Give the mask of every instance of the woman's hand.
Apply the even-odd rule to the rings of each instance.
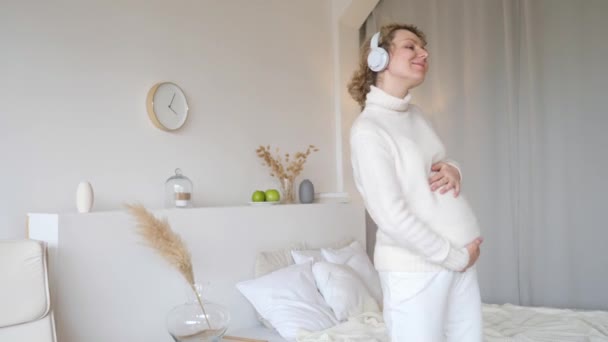
[[[468,264],[463,271],[464,272],[475,264],[478,259],[480,255],[480,246],[483,241],[483,238],[479,237],[467,245],[466,247],[469,254],[469,262]]]
[[[440,194],[444,194],[450,190],[454,188],[454,197],[458,197],[460,190],[460,174],[457,168],[445,162],[438,162],[433,164],[431,170],[436,172],[429,180],[431,191],[435,191],[440,188]]]

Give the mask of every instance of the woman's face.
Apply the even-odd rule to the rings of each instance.
[[[405,80],[412,88],[423,82],[428,68],[428,61],[427,63],[428,54],[420,38],[413,33],[407,30],[402,29],[395,32],[390,51],[390,59],[387,71],[394,76]]]

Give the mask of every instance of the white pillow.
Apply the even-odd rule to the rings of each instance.
[[[294,259],[291,252],[293,250],[303,250],[309,248],[306,250],[318,254],[319,261],[324,260],[319,249],[313,249],[304,242],[297,243],[294,243],[288,248],[269,251],[263,251],[259,253],[256,258],[255,269],[255,278],[259,277],[277,270],[294,264]],[[348,240],[344,240],[323,247],[340,248],[349,245],[353,240],[349,238]],[[256,313],[263,325],[273,330],[274,328],[267,320],[263,319],[259,313]],[[298,264],[309,261],[309,256],[304,260],[299,260]]]
[[[318,262],[313,265],[313,273],[317,286],[327,303],[332,309],[336,317],[339,321],[343,321],[350,317],[358,315],[364,312],[381,312],[378,304],[365,285],[349,266],[325,262]]]
[[[344,264],[350,266],[361,279],[377,302],[378,303],[382,303],[382,290],[378,274],[364,249],[358,241],[355,241],[348,246],[340,249],[335,249],[323,248],[321,251],[326,261],[338,264]]]
[[[322,254],[320,249],[316,249],[314,250],[292,250],[291,255],[293,259],[296,264],[302,264],[308,262],[314,263],[325,260]]]
[[[291,255],[291,250],[297,250],[305,248],[305,243],[296,243],[291,248],[287,248],[276,250],[259,252],[256,258],[255,269],[255,277],[257,278],[272,272],[289,266],[294,264],[294,261]],[[264,326],[270,329],[275,329],[269,322],[262,318],[260,314],[256,312],[257,317]]]
[[[236,285],[238,289],[251,303],[262,317],[271,323],[283,338],[294,341],[301,328],[308,331],[318,331],[326,329],[335,325],[337,321],[330,308],[325,302],[317,289],[312,272],[312,267],[311,263],[293,265],[276,271],[256,279],[241,282]]]

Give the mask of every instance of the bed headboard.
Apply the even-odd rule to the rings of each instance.
[[[53,214],[29,214],[29,238],[47,241],[49,248],[52,298],[56,319],[59,340],[66,342],[77,341],[168,341],[165,318],[171,308],[185,301],[187,286],[178,273],[151,249],[143,245],[141,239],[134,231],[134,220],[123,211],[98,213],[61,215]],[[248,206],[161,210],[154,213],[168,218],[173,229],[181,235],[191,250],[195,276],[198,282],[210,284],[208,299],[227,305],[233,315],[230,330],[258,325],[253,308],[234,286],[237,282],[253,278],[257,252],[286,248],[298,243],[305,243],[311,247],[327,246],[349,239],[356,239],[365,244],[365,213],[362,204],[323,203],[254,207]]]

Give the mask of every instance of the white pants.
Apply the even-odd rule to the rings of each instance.
[[[482,319],[480,293],[475,269],[472,268],[463,273],[444,270],[437,272],[380,272],[384,301],[384,316],[391,342],[482,342]]]

